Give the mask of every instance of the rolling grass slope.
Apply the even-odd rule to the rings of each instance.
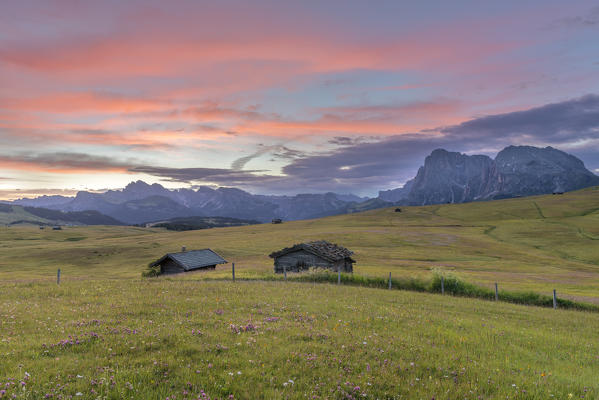
[[[17,222],[18,221],[29,221],[33,223],[38,223],[47,224],[51,223],[51,221],[41,217],[32,214],[26,211],[24,207],[20,206],[5,204],[0,203],[0,224],[5,225]]]
[[[48,398],[117,399],[432,399],[595,399],[599,397],[599,315],[572,311],[552,310],[436,295],[324,284],[269,282],[198,282],[165,279],[137,280],[114,280],[71,282],[58,286],[48,283],[5,285],[0,293],[0,354],[0,383],[7,398],[33,399]]]
[[[41,226],[48,225],[61,225],[65,224],[72,225],[124,225],[120,222],[111,217],[102,214],[96,211],[77,211],[65,212],[42,208],[14,205],[0,203],[0,224],[9,225],[21,224]]]
[[[314,220],[186,232],[120,226],[70,227],[58,232],[28,227],[0,228],[0,397],[24,399],[301,399],[599,399],[599,313],[557,310],[433,294],[291,281],[273,281],[271,251],[303,240],[324,239],[342,244],[356,251],[356,274],[375,277],[430,278],[431,269],[447,271],[484,286],[499,281],[502,289],[526,289],[548,294],[554,286],[561,295],[590,300],[599,298],[598,240],[599,188],[567,194],[469,204],[403,208],[401,213],[386,209]],[[211,271],[148,279],[139,278],[147,263],[183,245],[190,249],[210,247],[235,264],[238,278],[264,278],[260,281],[209,281],[230,276],[229,265]],[[56,268],[62,268],[62,285],[54,283]]]
[[[113,278],[139,277],[148,262],[185,245],[189,249],[210,247],[236,265],[239,277],[260,277],[272,274],[272,260],[266,255],[283,247],[306,240],[323,239],[343,245],[355,251],[356,273],[371,276],[387,276],[389,272],[399,277],[429,278],[431,267],[451,271],[470,282],[491,287],[495,281],[505,290],[531,290],[548,294],[555,287],[562,296],[587,301],[599,300],[599,187],[563,194],[466,204],[417,207],[403,207],[400,214],[392,208],[311,220],[197,231],[179,232],[131,227],[74,227],[56,232],[24,227],[0,228],[0,278],[10,280],[52,279],[58,267],[62,269],[64,279]],[[210,277],[229,276],[229,265],[219,267]],[[186,274],[183,279],[201,279],[206,273]]]

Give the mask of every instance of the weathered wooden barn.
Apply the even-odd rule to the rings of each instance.
[[[184,251],[176,253],[169,253],[150,265],[153,267],[160,266],[160,274],[172,274],[192,271],[200,269],[214,269],[219,264],[225,264],[228,262],[215,252],[209,249],[204,249],[200,250]]]
[[[356,261],[351,258],[353,252],[344,247],[324,241],[314,241],[312,242],[297,244],[291,247],[280,250],[269,255],[274,261],[274,269],[275,273],[283,273],[285,270],[289,272],[298,272],[313,267],[330,269],[336,271],[340,270],[343,272],[353,272],[353,264]]]

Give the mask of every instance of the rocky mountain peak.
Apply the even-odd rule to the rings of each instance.
[[[409,190],[399,189],[392,191],[381,192],[382,198],[388,199],[399,197],[409,204],[417,205],[462,202],[569,191],[599,184],[599,178],[585,168],[584,164],[576,157],[551,147],[540,148],[531,146],[509,146],[499,152],[495,160],[485,155],[468,155],[436,148],[425,160],[424,166],[420,168]]]

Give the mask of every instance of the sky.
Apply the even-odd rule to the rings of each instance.
[[[286,194],[331,191],[373,196],[380,190],[397,188],[415,175],[426,155],[436,148],[494,156],[507,145],[553,146],[581,158],[589,170],[599,174],[599,2],[558,0],[482,2],[476,1],[274,1],[49,1],[7,0],[0,3],[0,199],[56,194],[73,195],[79,190],[102,190],[118,188],[138,179],[172,188],[206,185],[236,187],[255,193]]]

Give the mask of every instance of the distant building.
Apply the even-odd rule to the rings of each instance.
[[[200,250],[184,251],[176,253],[168,253],[161,258],[150,265],[151,267],[160,266],[160,274],[172,274],[192,271],[200,269],[214,269],[219,264],[225,264],[228,262],[215,252],[209,249],[204,249]]]
[[[341,246],[324,241],[314,241],[312,242],[297,244],[291,247],[280,250],[269,255],[274,261],[274,269],[275,273],[282,273],[286,270],[290,272],[297,272],[311,268],[309,267],[325,268],[335,271],[340,270],[343,272],[353,272],[353,265],[356,261],[351,258],[353,252]]]
[[[51,229],[56,230],[62,230],[62,227],[60,226],[53,226],[53,228]]]
[[[272,218],[272,224],[280,224],[282,223],[282,219],[278,218],[274,218],[273,220]]]
[[[401,208],[397,208],[396,207],[395,212],[402,212]]]

